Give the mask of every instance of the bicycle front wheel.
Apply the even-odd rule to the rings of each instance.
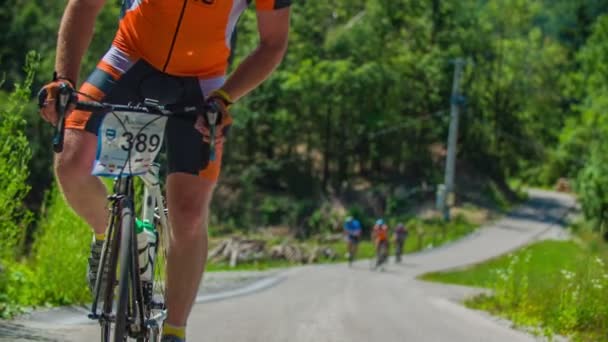
[[[132,265],[133,247],[134,219],[133,212],[129,205],[122,208],[121,219],[121,233],[120,254],[119,263],[120,267],[119,274],[119,284],[117,302],[116,321],[115,325],[114,342],[125,342],[128,335],[129,315],[129,301],[131,297],[130,292]]]

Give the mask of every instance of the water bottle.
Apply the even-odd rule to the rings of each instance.
[[[139,265],[140,271],[140,280],[150,282],[153,278],[153,264],[156,251],[157,235],[153,224],[146,220],[136,219],[136,227]]]

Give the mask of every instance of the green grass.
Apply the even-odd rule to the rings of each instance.
[[[466,269],[449,272],[432,273],[420,277],[425,280],[488,288],[492,290],[492,295],[482,295],[469,299],[464,303],[469,307],[485,310],[512,320],[516,325],[531,327],[533,332],[550,337],[557,333],[570,336],[576,341],[608,341],[608,279],[608,269],[605,258],[590,246],[595,246],[587,236],[587,240],[567,241],[546,241],[537,243],[512,253]]]
[[[91,233],[87,225],[75,215],[65,202],[58,190],[54,187],[48,198],[48,208],[37,233],[32,255],[29,259],[8,264],[0,282],[0,317],[8,318],[20,312],[23,307],[65,305],[79,303],[84,303],[90,301],[90,294],[85,281],[86,269]]]
[[[79,303],[90,301],[90,294],[85,280],[87,260],[89,253],[92,234],[89,226],[71,210],[65,201],[59,190],[55,188],[51,193],[48,214],[41,222],[34,247],[34,252],[31,267],[36,276],[37,295],[31,305],[41,305],[45,304],[60,305]]]
[[[571,256],[579,256],[582,252],[582,247],[571,241],[544,241],[524,248],[514,253],[496,258],[483,263],[472,266],[462,270],[450,272],[440,272],[423,275],[421,279],[431,281],[464,285],[471,286],[491,288],[498,278],[497,270],[502,269],[506,269],[513,258],[513,256],[522,257],[528,253],[532,254],[529,264],[530,269],[535,271],[530,276],[539,286],[543,286],[547,284],[546,280],[548,276],[557,273],[563,269],[573,269],[578,262],[577,257]]]

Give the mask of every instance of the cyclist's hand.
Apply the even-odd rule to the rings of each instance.
[[[215,92],[207,99],[207,104],[210,109],[208,112],[198,117],[195,127],[203,136],[203,140],[208,143],[210,142],[210,127],[213,123],[210,120],[210,115],[217,113],[215,124],[215,144],[219,145],[223,143],[228,135],[231,126],[233,122],[232,116],[229,114],[228,108],[231,104],[231,102]]]
[[[73,85],[70,81],[63,79],[55,79],[41,88],[38,94],[38,103],[40,110],[40,114],[43,119],[54,126],[57,125],[58,118],[57,105],[59,90],[62,85],[67,85],[70,89],[74,89]],[[69,102],[70,104],[66,111],[65,115],[72,111],[77,100],[77,96],[74,92]]]

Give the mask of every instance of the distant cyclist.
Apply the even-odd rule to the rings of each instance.
[[[372,233],[372,237],[374,241],[376,249],[376,268],[382,265],[386,260],[388,256],[389,244],[389,230],[388,226],[384,220],[381,218],[376,221]]]
[[[400,223],[396,226],[394,234],[395,244],[395,252],[396,262],[400,262],[404,244],[408,236],[409,232],[407,228],[403,223]]]
[[[344,226],[344,233],[346,237],[347,241],[347,246],[349,266],[354,261],[357,251],[358,244],[360,240],[362,228],[360,222],[352,217],[353,216],[348,216],[345,221]]]

